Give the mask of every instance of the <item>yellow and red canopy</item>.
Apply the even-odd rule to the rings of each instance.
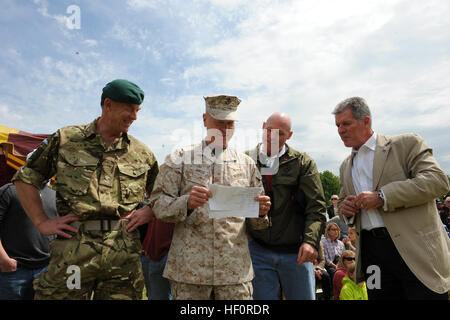
[[[33,134],[23,131],[1,125],[0,126],[0,144],[2,153],[5,155],[7,164],[16,170],[25,163],[27,154],[37,148],[49,135],[47,134]]]

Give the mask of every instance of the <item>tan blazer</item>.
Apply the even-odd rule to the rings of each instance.
[[[383,189],[388,207],[386,213],[381,207],[378,210],[399,253],[415,276],[430,289],[438,293],[446,293],[450,288],[450,240],[439,217],[435,203],[435,199],[447,193],[450,187],[448,179],[432,155],[432,150],[421,137],[415,134],[403,134],[388,137],[377,133],[377,145],[375,151],[373,170],[373,190]],[[346,196],[355,194],[351,173],[352,160],[351,155],[341,163],[340,172],[341,187],[340,198],[342,201]],[[363,281],[363,271],[361,267],[361,256],[360,231],[360,215],[356,214],[354,222],[357,234],[356,268],[358,281]],[[339,212],[340,217],[344,216]]]

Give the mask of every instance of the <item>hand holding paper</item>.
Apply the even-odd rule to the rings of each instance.
[[[188,210],[193,210],[204,205],[212,195],[210,191],[206,188],[201,186],[193,186],[190,192],[190,195],[188,201],[188,207],[187,205]]]
[[[259,202],[259,216],[265,216],[269,211],[271,206],[270,197],[266,196],[258,196],[253,199],[258,202]]]
[[[241,187],[225,186],[214,184],[210,184],[208,187],[212,195],[212,196],[209,200],[209,204],[210,210],[209,217],[212,218],[237,217],[258,217],[261,212],[264,216],[264,211],[268,211],[270,207],[270,198],[265,196],[259,196],[264,189],[261,187]]]

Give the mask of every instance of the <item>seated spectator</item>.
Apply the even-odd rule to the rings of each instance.
[[[324,300],[330,300],[331,296],[331,280],[329,275],[325,268],[325,259],[323,247],[322,243],[320,243],[319,252],[318,258],[314,261],[314,265],[316,284],[321,282],[321,284],[323,295]]]
[[[450,209],[450,196],[449,196],[445,198],[444,202],[444,206],[448,209]]]
[[[368,300],[367,288],[365,282],[356,283],[356,279],[355,262],[347,265],[346,268],[348,276],[344,277],[342,281],[342,288],[339,296],[340,300]]]
[[[449,228],[450,228],[450,197],[446,197],[442,206],[439,212],[440,214],[441,220],[446,227]]]
[[[332,283],[333,292],[333,296],[334,300],[339,300],[340,293],[342,286],[342,282],[343,278],[347,276],[348,277],[347,271],[347,267],[350,265],[355,263],[355,252],[351,250],[345,250],[342,254],[339,260],[337,267],[337,269],[334,275]]]
[[[327,221],[336,216],[337,216],[338,209],[338,205],[339,197],[336,195],[332,195],[330,199],[331,203],[332,203],[331,205],[327,207],[327,212],[328,218],[327,216]]]
[[[328,272],[330,276],[331,282],[335,272],[337,268],[337,264],[341,255],[345,249],[344,244],[339,240],[340,236],[340,229],[337,223],[331,222],[326,226],[325,233],[325,238],[321,242],[323,246],[325,258],[325,267]]]
[[[343,240],[345,247],[346,250],[351,250],[355,252],[356,252],[356,233],[355,228],[351,227],[353,228],[349,228],[348,238],[344,240]]]
[[[327,225],[331,223],[336,223],[338,226],[340,230],[340,234],[339,239],[340,240],[342,241],[343,239],[348,237],[348,233],[349,229],[348,225],[338,216],[336,216],[327,221]]]

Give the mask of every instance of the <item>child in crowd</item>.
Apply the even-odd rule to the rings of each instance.
[[[337,265],[337,269],[335,273],[332,281],[333,295],[333,299],[335,300],[339,300],[340,292],[342,288],[342,281],[344,277],[348,277],[348,272],[347,274],[348,267],[349,265],[354,264],[355,264],[355,252],[351,250],[345,250],[342,254]]]
[[[339,295],[340,300],[368,300],[367,290],[365,282],[356,283],[356,277],[355,264],[354,262],[346,266],[348,277],[344,277],[342,281],[342,288],[340,292],[340,297]]]
[[[350,227],[348,233],[348,237],[345,241],[344,243],[346,251],[347,250],[351,250],[355,252],[356,252],[356,232],[354,227]]]

